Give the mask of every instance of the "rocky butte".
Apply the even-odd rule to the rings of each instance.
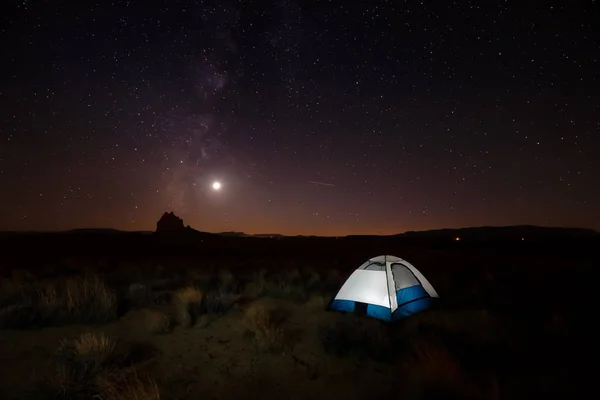
[[[156,232],[175,231],[184,231],[185,227],[182,219],[177,216],[172,212],[169,213],[165,212],[157,223]]]

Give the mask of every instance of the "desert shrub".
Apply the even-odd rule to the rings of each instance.
[[[82,323],[106,323],[117,318],[117,301],[115,293],[102,281],[96,276],[88,276],[81,278],[69,278],[63,281],[43,284],[39,292],[37,307],[41,317],[41,322],[49,324]]]
[[[328,269],[323,280],[322,281],[321,286],[322,290],[329,292],[334,292],[338,290],[341,286],[346,278],[347,278],[347,274],[342,274],[339,270],[335,269]]]
[[[416,399],[444,398],[453,399],[482,399],[480,391],[467,375],[458,358],[441,342],[427,338],[420,338],[411,342],[411,350],[410,355],[400,362],[400,366],[403,373],[403,394],[405,398]]]
[[[172,321],[170,315],[166,312],[160,309],[154,308],[147,308],[143,310],[143,318],[144,324],[148,331],[155,333],[166,333],[170,331],[172,327]]]
[[[55,359],[57,362],[56,378],[66,386],[69,386],[75,389],[90,383],[97,374],[115,369],[123,363],[126,358],[125,354],[118,351],[116,342],[112,339],[102,334],[85,333],[73,339],[66,339],[61,342],[56,352]]]
[[[211,275],[206,269],[202,267],[198,268],[193,267],[189,267],[184,269],[184,277],[186,281],[199,288],[203,290],[209,290],[211,285]]]
[[[202,306],[200,311],[203,313],[220,315],[224,314],[239,300],[241,296],[233,293],[221,292],[211,292],[206,295],[203,300]]]
[[[310,308],[321,309],[325,309],[327,306],[329,302],[329,297],[325,295],[321,294],[312,294],[308,299],[305,304],[306,306]]]
[[[265,289],[264,294],[267,296],[278,299],[285,299],[300,302],[305,302],[307,298],[306,290],[302,281],[299,276],[292,272],[276,274],[272,278],[265,281]]]
[[[258,344],[262,349],[273,352],[278,352],[284,350],[287,346],[287,337],[282,325],[286,318],[285,314],[282,310],[276,309],[271,309],[260,303],[255,303],[246,309],[244,319],[246,326],[253,334]]]
[[[372,320],[366,320],[362,321],[354,320],[347,320],[321,326],[319,330],[319,338],[325,352],[340,357],[346,357],[353,354],[360,357],[368,357],[378,361],[393,361],[395,352],[390,331],[378,321]]]
[[[14,304],[0,309],[0,328],[9,328],[13,329],[24,328],[31,326],[36,323],[37,317],[35,308],[30,305]]]
[[[137,308],[147,307],[154,304],[154,295],[151,288],[147,285],[142,283],[133,283],[129,285],[127,295],[130,305]]]
[[[105,400],[160,400],[160,392],[154,380],[149,377],[138,377],[135,371],[125,373],[121,372],[99,377],[97,381],[99,396],[97,398]]]
[[[246,285],[244,289],[243,296],[250,299],[257,299],[265,293],[267,284],[266,277],[268,271],[264,268],[263,268],[253,273],[252,279]]]
[[[13,279],[0,278],[0,307],[3,307],[20,304],[27,304],[27,288],[26,284],[21,281]]]
[[[236,292],[238,289],[239,283],[237,279],[233,273],[229,269],[223,268],[224,269],[219,269],[217,279],[217,288],[219,292]]]
[[[316,290],[320,289],[321,285],[321,278],[318,272],[314,268],[310,267],[303,267],[301,273],[302,277],[305,283],[305,286],[308,291]]]
[[[21,269],[15,269],[11,271],[11,276],[13,281],[16,282],[31,282],[35,281],[36,277],[29,271]]]
[[[27,284],[3,281],[0,297],[3,306],[0,312],[0,327],[24,328],[35,325],[61,325],[73,323],[105,323],[117,318],[117,299],[115,293],[101,280],[96,276],[86,276],[84,277],[76,277],[58,281],[44,281]]]
[[[175,292],[172,300],[174,316],[176,322],[183,327],[190,327],[193,322],[192,316],[201,314],[202,300],[203,302],[204,294],[200,290],[192,286],[179,289]]]
[[[73,339],[66,339],[61,342],[57,350],[52,364],[46,374],[34,385],[24,393],[22,397],[34,399],[71,399],[75,400],[94,399],[112,399],[116,400],[125,399],[159,399],[159,392],[153,380],[145,377],[138,377],[132,362],[133,347],[123,345],[100,333],[89,333],[84,333]]]

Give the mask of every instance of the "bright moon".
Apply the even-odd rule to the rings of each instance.
[[[213,182],[212,186],[213,190],[220,190],[221,188],[221,183],[217,181]]]

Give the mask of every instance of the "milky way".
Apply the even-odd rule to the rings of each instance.
[[[600,110],[598,6],[593,2],[577,4],[506,2],[484,7],[471,2],[346,2],[281,0],[260,2],[223,1],[169,2],[99,2],[95,5],[54,2],[4,2],[0,15],[0,43],[4,52],[0,91],[0,229],[58,230],[85,227],[150,230],[163,212],[172,210],[198,230],[337,235],[356,233],[393,233],[411,230],[484,225],[536,224],[600,228],[600,156]],[[224,184],[219,192],[210,188],[215,179]]]

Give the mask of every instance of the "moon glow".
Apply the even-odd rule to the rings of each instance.
[[[220,190],[222,186],[220,182],[218,181],[216,181],[212,183],[212,189],[216,191],[219,191]]]

